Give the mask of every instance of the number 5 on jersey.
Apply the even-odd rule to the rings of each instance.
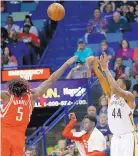
[[[23,107],[18,107],[17,113],[19,114],[16,116],[16,120],[18,121],[22,121],[23,115]]]

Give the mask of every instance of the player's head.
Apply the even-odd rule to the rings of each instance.
[[[96,107],[94,106],[89,106],[87,109],[87,114],[91,116],[96,116]]]
[[[129,91],[131,87],[131,83],[132,85],[131,81],[132,80],[130,80],[126,77],[121,76],[120,78],[119,76],[119,80],[118,78],[117,82],[120,87],[121,88],[127,91]]]
[[[22,78],[18,78],[14,79],[10,81],[7,83],[8,87],[8,92],[9,90],[10,94],[14,94],[12,95],[19,97],[23,96],[28,92],[30,91],[30,86],[27,80],[26,80]]]
[[[89,132],[96,126],[97,122],[97,121],[96,117],[88,115],[87,114],[84,118],[83,122],[83,126],[85,131]]]

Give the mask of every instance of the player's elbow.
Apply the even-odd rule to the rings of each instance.
[[[64,130],[63,129],[62,136],[65,138],[69,138],[68,135],[68,133]]]

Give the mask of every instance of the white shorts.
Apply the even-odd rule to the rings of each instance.
[[[128,134],[117,136],[118,135],[113,135],[111,142],[111,155],[109,156],[138,156],[138,138],[136,133],[135,132],[133,133]]]

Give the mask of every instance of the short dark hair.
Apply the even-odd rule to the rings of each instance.
[[[108,44],[106,40],[102,40],[101,43],[101,44],[104,43]]]
[[[97,122],[97,121],[96,117],[90,115],[86,115],[85,117],[84,115],[84,119],[88,119],[93,122],[94,122],[96,126]]]
[[[95,13],[95,10],[99,10],[101,12],[99,8],[95,8],[94,11]]]
[[[8,20],[10,18],[13,22],[13,17],[9,15],[7,18]]]
[[[8,82],[7,85],[8,89],[10,93],[17,97],[21,97],[24,96],[25,93],[30,92],[30,86],[28,81],[22,78],[18,78],[14,79]]]
[[[127,42],[128,46],[129,49],[130,47],[130,45],[128,40],[124,39],[123,39],[120,44],[120,45],[122,49],[122,42],[125,41]]]
[[[126,86],[126,90],[129,91],[131,87],[132,84],[130,79],[128,78],[122,77],[118,78],[121,79]]]

